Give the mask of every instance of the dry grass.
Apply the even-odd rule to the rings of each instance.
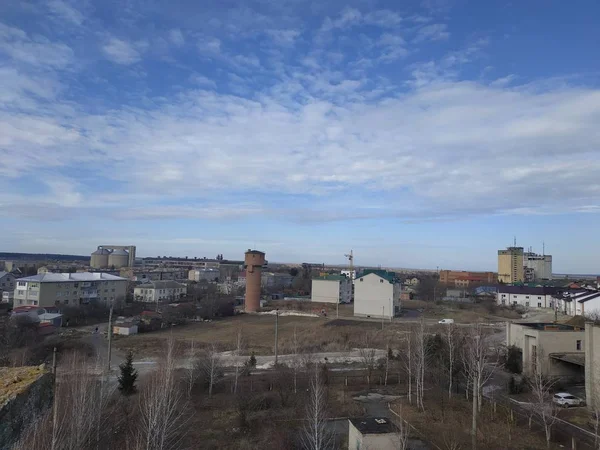
[[[30,385],[36,381],[47,372],[43,366],[24,366],[26,367],[6,368],[0,368],[0,406],[4,405],[4,403],[14,396],[24,392]]]

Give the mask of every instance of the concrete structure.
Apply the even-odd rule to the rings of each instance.
[[[14,299],[14,291],[5,291],[3,292],[2,293],[1,302],[4,303],[13,303]]]
[[[348,278],[349,278],[353,283],[356,278],[356,270],[352,269],[354,270],[341,270],[341,275],[342,275]]]
[[[178,300],[187,293],[187,286],[183,284],[172,281],[151,281],[151,282],[134,287],[134,300],[140,302],[154,303],[161,302],[177,301]]]
[[[541,255],[531,252],[526,252],[524,255],[524,265],[525,281],[550,280],[552,279],[552,255]]]
[[[261,285],[261,276],[263,267],[266,261],[264,252],[249,249],[245,254],[244,268],[246,275],[245,309],[246,312],[257,312],[260,307]]]
[[[586,400],[587,406],[593,411],[600,407],[600,326],[588,321],[585,325],[585,378]]]
[[[551,308],[553,309],[559,305],[559,289],[555,287],[539,287],[517,286],[508,286],[500,285],[496,296],[498,305],[505,306],[521,306],[527,308]]]
[[[15,288],[15,282],[16,278],[14,274],[9,272],[0,271],[0,297],[3,299],[1,300],[4,304],[10,302],[4,300],[4,292],[8,292],[12,294]],[[9,300],[10,295],[5,297]]]
[[[186,280],[188,277],[188,271],[184,269],[162,269],[147,270],[132,268],[125,268],[119,271],[120,276],[139,283],[144,283],[150,281],[167,281],[171,280],[173,281]]]
[[[395,273],[382,270],[365,270],[363,275],[356,279],[354,285],[354,315],[362,317],[385,318],[390,319],[400,312],[400,298],[401,284]]]
[[[234,260],[199,258],[163,257],[158,257],[156,258],[143,258],[140,262],[141,266],[147,269],[154,268],[184,268],[188,270],[195,268],[213,268],[218,269],[222,267],[230,267],[239,270],[243,267],[244,261]]]
[[[397,426],[391,422],[389,418],[379,417],[365,417],[367,418],[349,419],[348,450],[394,450],[400,448],[399,430]]]
[[[282,289],[291,287],[293,278],[289,273],[283,273],[263,272],[261,275],[261,287],[267,289]]]
[[[113,333],[116,335],[133,335],[138,333],[138,325],[130,322],[125,322],[121,323],[118,323],[114,325],[113,326]]]
[[[97,250],[91,254],[90,262],[90,266],[95,269],[105,269],[113,266],[117,269],[124,267],[132,267],[135,265],[136,247],[132,246],[103,245],[98,246]]]
[[[220,270],[213,268],[203,268],[201,269],[193,269],[188,272],[188,280],[199,282],[200,281],[218,281],[220,277]]]
[[[593,289],[581,289],[565,292],[559,299],[558,309],[565,314],[573,316],[578,315],[585,316],[596,315],[600,316],[600,291]]]
[[[498,250],[498,281],[504,283],[515,283],[524,281],[524,251],[523,247],[513,247],[509,247],[505,250]]]
[[[583,329],[565,324],[543,323],[513,323],[507,322],[506,329],[506,344],[515,346],[522,349],[524,373],[530,374],[539,368],[544,376],[553,377],[565,377],[577,379],[583,378],[584,374],[583,368],[585,363],[585,333]]]
[[[340,275],[326,275],[326,276],[312,279],[311,301],[315,302],[330,303],[350,303],[352,299],[352,280],[346,276]]]
[[[107,305],[113,302],[124,301],[127,288],[127,279],[105,273],[89,272],[82,273],[47,273],[18,279],[14,293],[14,307],[26,305],[44,307],[65,306],[77,306],[93,302],[102,303]]]
[[[498,274],[494,272],[476,272],[464,271],[442,270],[439,273],[439,282],[443,284],[450,285],[457,287],[466,287],[475,284],[488,284],[497,282],[498,278]]]
[[[43,265],[43,261],[18,260],[4,260],[4,270],[8,272],[18,272],[25,273],[30,270],[35,270],[42,265]]]

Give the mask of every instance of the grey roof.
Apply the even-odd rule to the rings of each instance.
[[[550,354],[549,357],[558,360],[577,365],[585,367],[585,353],[574,353],[554,354]]]
[[[115,249],[111,254],[111,255],[122,256],[128,256],[129,254],[126,250],[122,249]]]
[[[102,248],[103,249],[99,249],[93,252],[92,255],[107,255],[111,252],[109,250]]]
[[[379,434],[396,433],[398,429],[395,424],[391,422],[390,418],[378,417],[367,417],[363,418],[353,418],[349,419],[351,423],[355,426],[362,435],[369,434]]]
[[[0,279],[4,278],[5,276],[10,274],[13,275],[9,272],[4,271],[0,271]]]
[[[159,289],[178,288],[182,288],[186,287],[185,285],[171,280],[166,280],[162,281],[152,281],[148,283],[142,284],[135,288],[154,289]]]
[[[101,272],[81,272],[79,273],[46,273],[17,279],[20,281],[45,283],[48,282],[69,282],[104,281],[125,281],[128,279]]]

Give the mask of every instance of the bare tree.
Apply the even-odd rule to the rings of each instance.
[[[334,442],[333,436],[327,428],[326,417],[326,411],[327,403],[325,387],[321,379],[318,364],[313,365],[310,380],[310,386],[308,392],[308,398],[306,404],[306,419],[304,428],[302,432],[302,439],[303,447],[307,450],[324,450],[333,448]]]
[[[211,398],[214,386],[219,380],[221,375],[222,367],[222,359],[218,349],[217,345],[213,343],[208,348],[205,352],[202,360],[202,364],[204,372],[209,384],[209,398]]]
[[[399,450],[407,450],[408,446],[410,430],[409,424],[401,417],[402,413],[402,409],[398,414],[399,418],[396,422],[396,432],[394,433],[393,440],[394,449]]]
[[[136,449],[141,450],[175,450],[181,448],[187,424],[186,415],[186,404],[177,383],[175,369],[176,371],[175,344],[173,337],[168,340],[165,354],[157,369],[143,387],[141,391],[139,410],[139,422],[136,437]]]
[[[366,332],[363,338],[362,346],[359,350],[360,359],[363,366],[366,372],[367,379],[367,383],[370,389],[372,374],[377,362],[376,354],[376,350],[374,347],[373,336],[370,332]]]
[[[450,399],[452,397],[453,379],[453,375],[455,368],[455,363],[457,343],[457,327],[453,324],[447,324],[444,331],[445,331],[444,335],[448,349],[448,377],[449,381],[448,388],[448,395]]]
[[[298,372],[300,368],[299,341],[298,343],[297,332],[296,326],[294,329],[292,347],[293,353],[291,367],[293,371],[293,376],[294,394],[297,394],[297,384]]]
[[[418,328],[417,328],[412,341],[413,347],[411,351],[414,357],[414,367],[416,394],[416,399],[417,407],[424,411],[424,384],[425,374],[428,356],[427,342],[426,338],[424,321],[422,319]]]
[[[544,428],[547,448],[550,448],[551,434],[552,428],[557,418],[558,406],[552,400],[552,394],[551,392],[554,381],[542,375],[542,371],[537,363],[530,372],[530,376],[528,378],[528,382],[530,386],[533,399],[530,406],[532,412],[540,421]],[[542,356],[538,354],[538,359]]]
[[[186,365],[184,373],[184,377],[187,387],[187,393],[189,399],[191,397],[192,391],[198,380],[201,372],[198,361],[197,354],[194,343],[194,340],[191,340],[190,347],[189,356],[186,362]]]
[[[412,385],[414,364],[413,363],[414,358],[413,355],[413,346],[412,329],[407,333],[406,340],[406,346],[404,351],[401,356],[405,371],[407,375],[407,380],[408,384],[407,389],[407,396],[410,404],[412,404]]]
[[[235,395],[237,393],[238,383],[240,372],[240,359],[243,341],[242,330],[240,329],[237,334],[236,341],[236,348],[234,352],[235,359],[234,360],[234,386],[233,391]]]

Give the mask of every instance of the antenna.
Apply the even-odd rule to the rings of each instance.
[[[516,236],[514,236],[514,247],[516,247]]]
[[[545,243],[543,240],[543,256],[545,256]]]

